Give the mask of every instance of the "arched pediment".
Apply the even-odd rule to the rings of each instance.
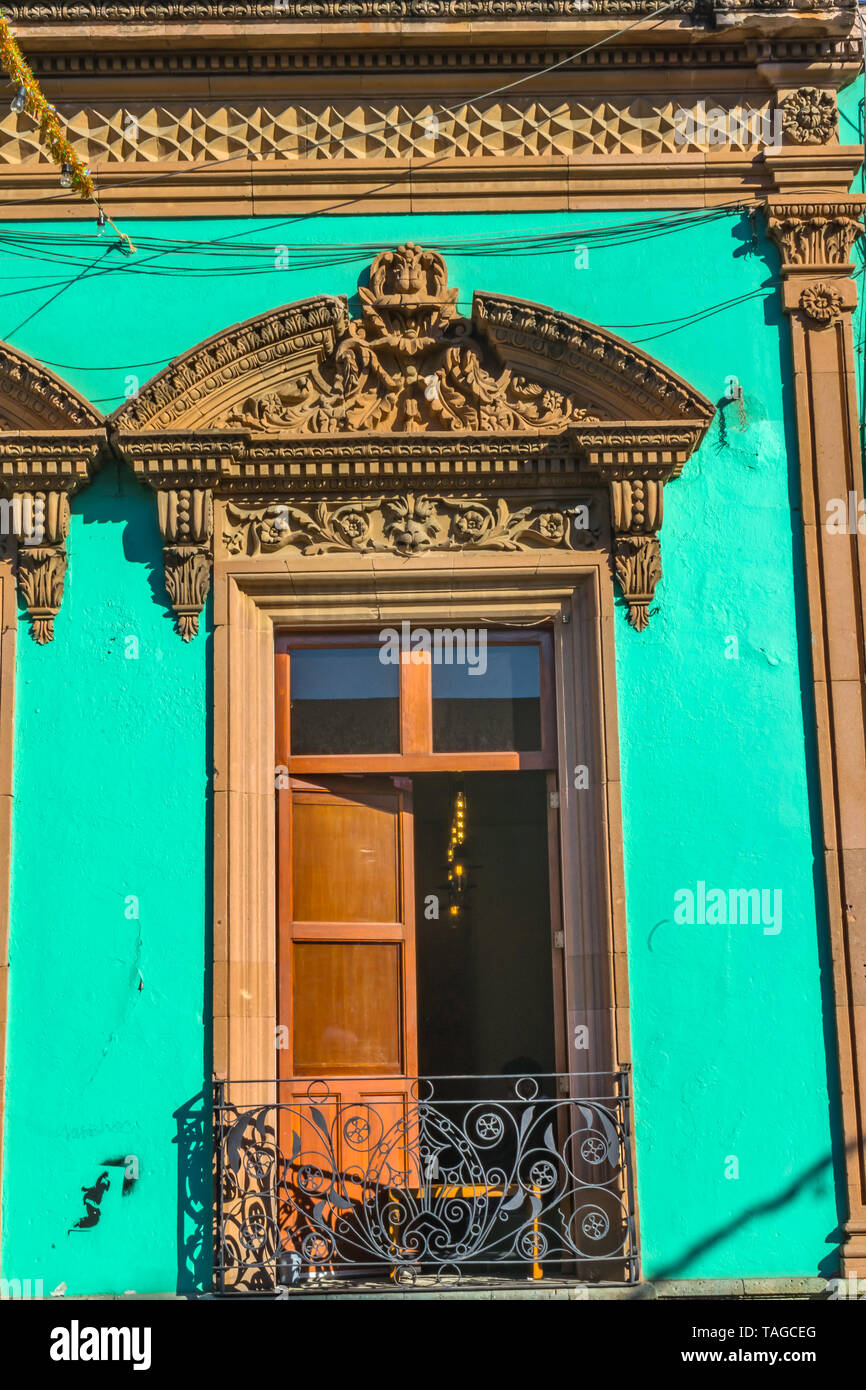
[[[513,298],[475,292],[470,319],[457,314],[457,289],[448,287],[445,263],[439,254],[410,244],[375,257],[368,286],[360,289],[361,317],[352,320],[344,297],[317,297],[279,308],[221,332],[176,359],[109,419],[122,438],[143,432],[169,434],[189,432],[241,434],[253,439],[372,434],[535,434],[558,437],[580,426],[614,422],[679,422],[705,426],[714,412],[709,402],[657,361],[605,330],[564,313]]]
[[[368,285],[360,289],[361,316],[352,319],[346,298],[322,296],[281,307],[220,332],[176,359],[108,419],[111,444],[158,493],[168,587],[184,638],[193,637],[208,588],[216,504],[221,522],[216,541],[226,556],[394,551],[405,556],[430,550],[610,547],[633,627],[643,629],[660,571],[659,539],[664,483],[677,475],[715,413],[711,403],[665,366],[610,332],[565,313],[506,296],[476,291],[469,319],[458,313],[458,291],[449,285],[442,255],[409,243],[375,256]]]
[[[20,432],[41,434],[58,431],[103,432],[103,418],[86,400],[51,371],[9,344],[0,342],[0,433]]]

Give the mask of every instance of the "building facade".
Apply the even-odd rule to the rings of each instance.
[[[298,1291],[434,1279],[573,1281],[674,1292],[806,1293],[866,1267],[864,1153],[866,814],[860,433],[863,104],[859,13],[851,5],[630,2],[146,4],[10,4],[9,22],[130,249],[63,189],[26,113],[0,121],[2,600],[0,742],[4,1035],[2,1275],[75,1295]]]

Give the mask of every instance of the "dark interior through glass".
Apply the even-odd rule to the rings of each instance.
[[[496,1075],[550,1073],[556,1070],[549,885],[546,777],[541,771],[462,774],[426,774],[413,777],[413,803],[419,1044],[419,1070],[422,1075]],[[466,808],[465,857],[468,879],[463,913],[455,926],[448,916],[447,850],[457,788],[463,789]],[[438,918],[429,916],[431,896],[438,902]]]
[[[343,648],[299,648],[292,651],[290,658],[290,710],[291,752],[296,756],[400,753],[399,698],[399,666],[380,661],[380,646]]]
[[[537,645],[488,645],[478,653],[486,659],[474,663],[449,664],[433,662],[432,670],[433,722],[433,751],[440,752],[540,751],[541,746],[540,650]]]

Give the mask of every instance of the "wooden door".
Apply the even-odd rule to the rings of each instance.
[[[288,1046],[280,1050],[280,1099],[291,1107],[281,1111],[279,1146],[288,1164],[289,1248],[302,1250],[304,1266],[319,1264],[332,1269],[346,1258],[360,1266],[383,1254],[381,1224],[369,1218],[393,1190],[409,1182],[412,1152],[407,1093],[417,1069],[417,1034],[411,781],[398,777],[340,776],[314,780],[295,778],[279,793],[280,889],[278,1022],[286,1027]],[[327,1232],[343,1222],[338,1261]],[[380,1232],[370,1247],[372,1227]]]

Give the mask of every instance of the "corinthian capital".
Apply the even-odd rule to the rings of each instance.
[[[822,201],[770,197],[765,208],[769,235],[780,248],[783,272],[814,267],[847,267],[854,241],[864,232],[861,219],[866,203],[866,199],[853,196]]]

